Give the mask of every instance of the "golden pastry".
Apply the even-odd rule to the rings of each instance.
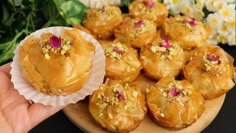
[[[106,73],[106,77],[113,79],[119,79],[123,81],[129,82],[135,80],[139,74],[141,69],[142,69],[142,65],[139,59],[137,50],[128,45],[125,44],[118,41],[119,40],[111,41],[107,41],[100,41],[101,44],[104,50],[106,58],[106,65],[105,69]]]
[[[154,22],[147,20],[143,20],[135,18],[127,17],[126,16],[120,25],[116,30],[115,28],[115,38],[122,42],[130,44],[131,46],[136,48],[140,48],[145,45],[149,43],[153,40],[156,35],[156,27]]]
[[[196,89],[201,92],[201,93],[205,99],[211,99],[219,96],[225,93],[234,87],[235,83],[233,82],[234,68],[233,64],[234,60],[234,59],[221,48],[219,46],[209,45],[204,45],[206,46],[197,49],[193,51],[191,55],[190,60],[187,65],[183,68],[183,72],[186,79],[190,81],[194,87]]]
[[[205,107],[204,106],[205,101],[204,99],[199,92],[195,90],[191,84],[186,80],[175,80],[174,77],[167,77],[163,78],[154,85],[149,88],[146,95],[147,102],[147,106],[149,110],[149,112],[153,120],[158,124],[165,127],[176,129],[181,129],[191,125],[192,124],[201,116],[204,111]]]
[[[167,36],[163,35],[162,38],[157,37],[153,42],[141,48],[141,50],[140,54],[142,65],[143,63],[144,70],[148,77],[158,80],[164,77],[169,76],[177,76],[180,72],[182,68],[185,64],[185,55],[183,50],[178,44],[176,41],[172,41],[167,38]]]
[[[21,63],[24,78],[30,82],[33,86],[37,90],[44,93],[52,95],[66,95],[74,92],[80,89],[87,80],[89,76],[92,65],[92,56],[95,51],[95,47],[91,43],[87,41],[82,37],[77,29],[64,29],[63,33],[60,37],[56,36],[51,33],[44,33],[38,38],[32,35],[27,38],[24,43],[20,47],[20,65]]]
[[[203,45],[204,45],[210,31],[209,28],[199,21],[193,18],[189,18],[191,17],[176,15],[178,16],[171,17],[165,21],[162,27],[163,32],[172,40],[178,41],[181,47],[185,50],[189,50],[193,48],[200,47]]]
[[[119,7],[118,7],[114,5],[107,5],[99,9],[93,8],[88,9],[87,14],[83,22],[84,27],[90,30],[93,35],[100,39],[107,39],[112,38],[114,33],[114,29],[122,22],[122,13]]]
[[[145,99],[144,95],[139,88],[135,86],[131,86],[127,83],[123,83],[117,80],[110,80],[105,84],[104,84],[90,96],[89,105],[89,110],[93,118],[104,128],[111,132],[124,133],[128,132],[136,128],[143,120],[147,111],[145,104]]]
[[[129,14],[133,17],[141,19],[145,19],[149,20],[154,21],[157,27],[161,26],[162,24],[166,19],[168,15],[168,10],[166,5],[156,1],[157,0],[135,0],[128,6],[129,10]]]

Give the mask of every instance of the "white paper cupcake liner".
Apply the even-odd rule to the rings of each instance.
[[[96,47],[96,51],[93,59],[91,71],[90,75],[87,81],[80,90],[68,95],[56,95],[54,96],[43,93],[38,91],[23,77],[22,70],[20,63],[20,61],[19,46],[23,44],[27,37],[23,40],[21,42],[17,48],[16,47],[15,54],[11,67],[12,67],[11,72],[10,72],[12,76],[11,80],[13,84],[15,89],[19,91],[20,95],[23,95],[26,99],[31,100],[36,103],[41,103],[45,105],[59,106],[63,106],[67,105],[71,103],[75,103],[83,99],[87,96],[90,95],[102,84],[105,73],[105,58],[103,49],[97,41],[90,35],[82,31],[78,30],[83,37],[88,41],[92,42],[92,44]],[[36,37],[40,37],[41,34],[49,32],[55,34],[53,35],[59,36],[63,33],[64,29],[73,29],[69,27],[48,27],[50,28],[46,28],[38,30],[31,34],[35,36]]]

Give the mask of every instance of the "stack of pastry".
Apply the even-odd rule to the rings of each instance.
[[[106,60],[106,79],[113,80],[104,84],[90,96],[89,110],[95,120],[103,127],[112,132],[127,132],[134,129],[142,120],[145,113],[144,104],[146,106],[152,119],[160,126],[177,129],[185,128],[193,124],[203,114],[205,100],[212,99],[224,94],[234,86],[233,77],[234,68],[233,65],[233,58],[225,52],[218,46],[209,45],[206,42],[210,29],[199,21],[193,18],[179,15],[168,17],[168,10],[166,5],[160,3],[155,0],[134,0],[128,7],[128,14],[123,15],[122,21],[117,21],[118,25],[108,23],[109,20],[97,20],[92,23],[101,23],[109,27],[114,27],[108,32],[113,34],[108,37],[101,34],[98,38],[105,52]],[[103,29],[96,29],[97,33],[94,32],[95,28],[91,27],[87,24],[92,16],[97,16],[97,14],[91,14],[91,10],[103,10],[107,8],[105,5],[102,9],[89,9],[88,14],[84,21],[84,26],[90,30],[96,37],[98,33],[104,33]],[[127,113],[125,102],[129,103],[132,98],[136,111]],[[143,91],[133,90],[133,94],[125,91],[131,90],[131,84]],[[143,94],[146,96],[146,103],[140,101]],[[144,75],[145,78],[139,79],[137,75]],[[101,18],[105,18],[106,13],[101,13]],[[112,90],[113,86],[117,86],[118,89]],[[115,100],[115,103],[110,103],[111,99]],[[147,79],[152,82],[141,81]],[[129,125],[132,120],[133,126]],[[139,82],[145,82],[145,85],[141,83]],[[117,18],[120,18],[120,13]]]

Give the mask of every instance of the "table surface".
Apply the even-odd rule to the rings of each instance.
[[[224,103],[219,113],[212,123],[201,133],[235,133],[236,131],[236,85],[234,88],[227,93]],[[29,133],[84,133],[70,121],[63,112],[64,111],[60,111],[44,121],[30,131]],[[222,48],[234,57],[234,60],[236,57],[236,46],[232,47],[224,45],[223,44]],[[233,65],[236,66],[236,60]]]

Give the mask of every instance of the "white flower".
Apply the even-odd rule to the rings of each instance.
[[[234,8],[236,7],[228,6],[224,6],[224,8],[221,8],[219,11],[219,13],[221,17],[224,21],[228,21],[233,18],[235,19],[235,9]]]
[[[217,13],[213,13],[215,14],[209,14],[207,18],[206,19],[207,24],[209,24],[209,25],[212,29],[213,31],[217,32],[218,28],[220,27],[223,22],[220,15]]]
[[[218,32],[219,34],[223,36],[227,36],[228,35],[230,30],[226,22],[223,22],[218,29],[219,29]]]
[[[184,0],[165,0],[163,1],[167,6],[171,15],[179,14],[181,10],[181,8],[184,2]]]
[[[190,16],[196,18],[200,20],[202,20],[203,19],[205,15],[202,9],[195,8],[194,13],[193,11],[193,16]]]
[[[233,34],[231,34],[227,37],[228,41],[227,39],[228,45],[230,45],[231,46],[236,45],[236,37],[235,33]]]
[[[225,0],[206,0],[206,8],[210,11],[216,11],[220,9],[225,5],[223,4],[226,4]]]
[[[116,5],[122,5],[121,0],[111,0],[113,4],[114,3]]]
[[[181,13],[182,13],[188,16],[193,17],[194,10],[193,5],[189,2],[191,1],[183,3],[182,4],[180,8],[181,8]]]
[[[202,10],[204,8],[205,4],[205,0],[195,0],[195,2],[196,2],[194,6],[197,8]]]
[[[121,5],[121,0],[78,0],[87,6],[91,8],[100,8],[106,5],[110,4]]]
[[[234,19],[230,19],[232,20],[227,21],[227,25],[228,27],[231,31],[231,32],[235,33],[236,25],[236,20]]]

